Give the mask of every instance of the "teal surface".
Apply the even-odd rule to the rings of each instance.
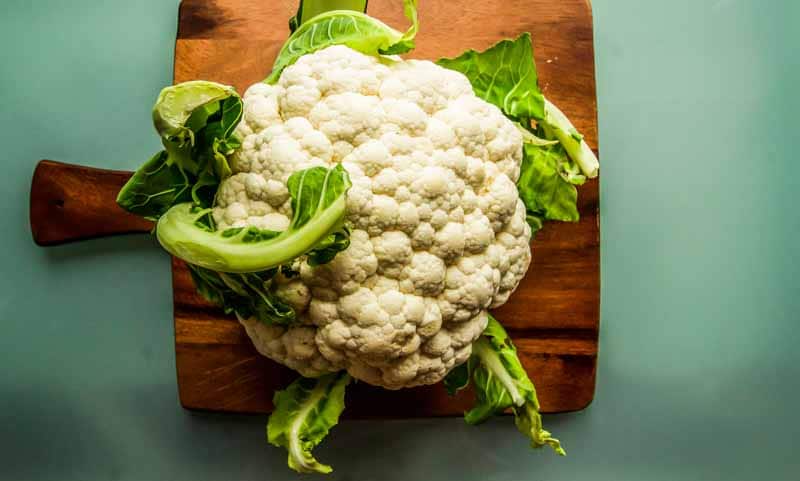
[[[798,1],[594,0],[602,175],[602,332],[597,398],[586,412],[545,417],[546,425],[564,441],[569,457],[530,451],[507,417],[473,429],[456,419],[379,422],[344,421],[317,453],[337,469],[329,479],[354,480],[458,479],[463,480],[796,480],[799,476],[797,398],[800,393],[800,262],[796,133],[800,78],[800,5]],[[175,383],[169,266],[166,256],[147,235],[101,240],[48,249],[34,247],[28,229],[27,206],[30,177],[37,159],[46,158],[112,168],[132,169],[159,148],[149,123],[149,109],[159,89],[170,81],[177,12],[176,0],[54,1],[5,0],[0,22],[0,137],[4,159],[0,181],[0,218],[4,227],[0,267],[0,480],[263,480],[296,479],[285,467],[285,453],[265,444],[265,417],[190,413],[179,408]]]

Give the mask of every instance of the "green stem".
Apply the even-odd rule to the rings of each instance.
[[[599,162],[594,153],[563,112],[545,98],[545,119],[538,121],[543,127],[548,138],[555,138],[561,142],[570,158],[576,162],[585,176],[589,178],[597,177],[599,169]]]
[[[290,19],[290,29],[293,32],[301,25],[315,16],[333,10],[351,10],[366,13],[368,0],[300,0],[298,10],[296,15]]]
[[[319,215],[298,229],[285,231],[276,237],[266,241],[254,243],[242,242],[240,238],[246,233],[246,228],[238,235],[225,237],[218,232],[210,232],[200,229],[194,224],[196,215],[191,212],[192,204],[186,203],[177,205],[168,210],[159,220],[156,229],[157,237],[162,246],[173,255],[193,264],[220,272],[237,273],[258,272],[282,265],[312,250],[321,240],[340,227],[346,210],[346,196],[341,196]]]

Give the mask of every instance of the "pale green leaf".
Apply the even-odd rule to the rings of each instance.
[[[543,428],[535,388],[520,361],[515,348],[506,332],[497,320],[489,315],[489,322],[483,334],[473,345],[473,352],[468,362],[467,372],[471,374],[473,386],[476,396],[476,405],[465,414],[466,423],[475,424],[482,422],[492,415],[499,414],[509,409],[514,413],[517,426],[520,431],[531,439],[531,445],[536,448],[546,445],[551,446],[559,455],[566,455],[559,441]],[[467,382],[463,378],[464,369],[461,367],[461,374],[456,375],[452,382],[455,388],[464,388]]]
[[[330,473],[333,468],[317,461],[312,455],[312,451],[328,434],[331,428],[337,424],[344,407],[345,389],[352,378],[345,372],[339,372],[314,379],[302,378],[295,381],[284,390],[276,392],[273,400],[274,410],[269,419],[267,429],[268,441],[275,446],[287,448],[288,454],[288,466],[299,473]]]
[[[380,21],[361,12],[349,10],[339,10],[327,11],[315,16],[298,27],[291,35],[278,53],[272,71],[264,82],[271,84],[276,83],[284,69],[302,56],[333,45],[345,45],[355,50],[369,55],[390,54],[399,54],[407,52],[414,48],[414,38],[418,29],[417,0],[403,0],[405,16],[413,23],[405,33],[400,32]]]
[[[159,220],[156,227],[156,235],[162,246],[173,255],[191,264],[218,272],[237,273],[259,272],[278,267],[318,248],[323,249],[318,255],[322,258],[331,258],[331,250],[347,248],[348,242],[343,238],[346,209],[346,193],[351,184],[348,175],[340,163],[334,168],[315,167],[296,172],[290,176],[287,185],[291,198],[293,217],[288,229],[281,232],[268,231],[254,227],[216,231],[197,224],[206,212],[199,212],[189,203],[179,204],[169,209]]]
[[[232,87],[206,81],[192,81],[165,88],[160,94],[153,110],[153,121],[164,148],[138,169],[120,191],[116,202],[125,210],[148,219],[156,220],[175,204],[191,201],[204,207],[210,207],[218,184],[232,173],[227,158],[239,145],[239,141],[233,133],[242,116],[242,101]]]

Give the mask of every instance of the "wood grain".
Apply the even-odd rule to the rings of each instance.
[[[534,260],[529,273],[509,302],[494,313],[509,329],[525,366],[535,382],[544,412],[571,411],[587,407],[594,395],[599,319],[599,252],[598,183],[596,179],[579,188],[580,223],[548,223],[532,243]],[[432,59],[459,54],[467,48],[484,49],[500,39],[531,32],[540,80],[544,93],[566,113],[595,149],[597,145],[597,133],[591,9],[586,0],[486,0],[479,2],[450,2],[443,0],[421,0],[420,11],[421,30],[412,57]],[[173,260],[176,361],[181,403],[187,408],[248,412],[269,412],[272,394],[296,377],[294,373],[258,355],[238,323],[201,299],[195,292],[184,263]],[[296,8],[296,0],[186,0],[181,4],[175,58],[175,83],[201,78],[235,85],[240,92],[267,76],[275,56],[288,35],[287,21]],[[348,412],[361,417],[398,417],[460,415],[472,402],[469,391],[450,399],[440,385],[389,392],[360,383],[348,391]],[[399,0],[370,0],[369,13],[404,31],[406,24]]]
[[[47,246],[99,237],[122,234],[149,232],[152,228],[153,223],[123,211],[116,203],[116,194],[133,173],[128,172],[99,169],[46,160],[42,160],[37,165],[32,180],[30,196],[30,225],[34,241],[39,245]]]

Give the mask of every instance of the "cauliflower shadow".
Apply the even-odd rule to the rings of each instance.
[[[38,257],[46,262],[54,265],[69,264],[76,262],[83,262],[88,259],[100,261],[104,259],[108,260],[124,258],[135,258],[155,252],[161,252],[156,241],[152,236],[145,234],[132,234],[78,241],[54,246],[40,247],[36,249]]]

